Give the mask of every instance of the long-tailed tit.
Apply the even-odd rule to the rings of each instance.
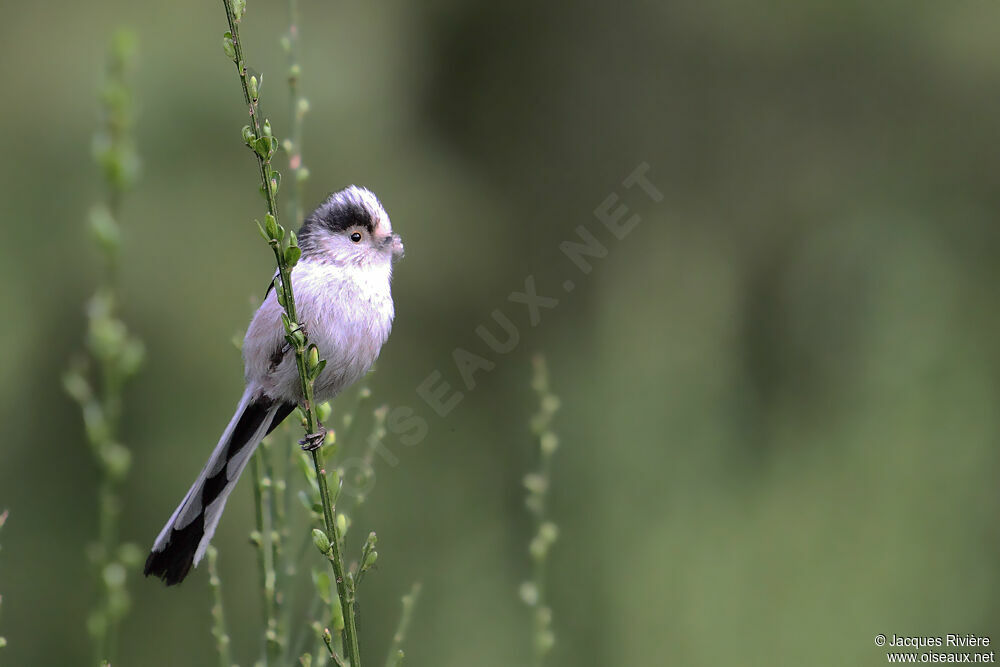
[[[393,263],[404,254],[400,237],[392,232],[390,219],[376,196],[367,189],[352,186],[334,194],[306,218],[297,236],[303,254],[291,273],[298,314],[308,336],[327,363],[315,383],[315,401],[329,400],[367,373],[389,335],[394,314],[390,285]],[[243,346],[246,388],[232,418],[201,473],[158,536],[145,563],[144,573],[162,578],[169,585],[179,583],[202,558],[218,524],[228,497],[260,441],[292,412],[303,399],[294,354],[286,341],[281,312],[272,285],[248,327]]]

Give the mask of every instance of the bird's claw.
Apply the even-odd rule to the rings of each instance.
[[[314,451],[320,447],[325,441],[327,433],[327,429],[320,424],[317,431],[306,435],[299,443],[303,451]]]

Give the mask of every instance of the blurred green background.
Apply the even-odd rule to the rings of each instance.
[[[525,546],[533,533],[520,479],[537,461],[531,433],[530,355],[544,350],[562,409],[550,509],[562,532],[550,558],[556,665],[885,664],[874,634],[994,633],[1000,627],[998,497],[1000,208],[1000,6],[991,2],[576,3],[302,2],[302,86],[313,107],[305,127],[306,207],[349,182],[378,192],[408,247],[395,279],[397,323],[370,383],[377,401],[412,407],[429,421],[429,435],[415,448],[388,441],[400,465],[378,467],[376,487],[355,526],[380,533],[379,569],[360,592],[362,652],[379,663],[398,618],[399,596],[418,578],[425,588],[405,651],[412,667],[526,664],[532,625],[516,591],[531,567]],[[58,380],[83,337],[83,306],[100,274],[84,220],[101,187],[90,156],[105,49],[115,25],[132,25],[139,37],[137,142],[144,174],[124,207],[123,318],[146,343],[149,361],[128,392],[124,430],[135,461],[125,491],[124,537],[147,548],[203,463],[241,392],[242,366],[229,339],[244,326],[272,271],[272,258],[251,223],[263,213],[254,166],[238,135],[245,116],[235,75],[220,46],[225,19],[219,2],[99,2],[7,5],[0,33],[3,132],[2,191],[0,408],[6,431],[0,455],[0,506],[12,512],[0,539],[2,665],[83,665],[90,660],[84,620],[95,590],[83,551],[96,529],[95,470],[82,438],[80,415]],[[177,589],[132,574],[133,609],[123,628],[120,665],[215,665],[204,567]],[[250,485],[235,491],[216,538],[236,660],[249,665],[260,644]],[[265,74],[262,101],[280,136],[289,126],[279,36],[286,30],[286,4],[251,0],[242,31],[251,66]],[[479,352],[497,364],[445,419],[423,404],[414,390],[435,369],[456,388],[455,347]],[[473,332],[498,307],[518,325],[522,340],[510,355],[493,355]],[[558,249],[582,224],[609,247],[584,277]],[[623,242],[614,241],[592,213],[612,192],[643,220]],[[531,327],[524,307],[506,300],[529,276],[560,303]],[[658,204],[620,182],[643,161],[665,200]]]

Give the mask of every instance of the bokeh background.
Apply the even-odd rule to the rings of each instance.
[[[313,108],[306,121],[307,207],[349,182],[378,191],[408,247],[395,279],[397,324],[370,383],[377,402],[414,407],[431,427],[418,447],[387,440],[400,464],[382,465],[353,537],[378,529],[381,558],[360,594],[362,652],[379,664],[398,617],[399,596],[417,579],[425,586],[405,652],[412,667],[526,664],[532,626],[517,589],[529,573],[530,524],[521,480],[538,458],[531,434],[530,356],[544,351],[561,404],[550,510],[562,533],[551,555],[550,594],[557,640],[550,665],[885,664],[875,634],[1000,634],[998,510],[1000,201],[1000,6],[985,1],[931,2],[614,3],[302,2],[302,87]],[[144,173],[124,207],[123,317],[147,345],[147,365],[128,391],[124,429],[135,463],[124,489],[123,536],[146,548],[197,473],[241,392],[242,366],[230,338],[244,326],[272,271],[272,259],[251,222],[262,213],[254,166],[238,135],[245,118],[235,75],[220,46],[225,19],[218,2],[8,4],[0,31],[3,242],[0,246],[0,407],[5,433],[0,450],[0,506],[12,512],[0,538],[3,665],[83,665],[90,655],[84,620],[95,593],[84,551],[96,528],[96,473],[82,437],[79,411],[60,388],[60,374],[83,343],[83,306],[100,274],[84,220],[101,187],[90,153],[106,46],[116,25],[131,25],[139,36],[137,144]],[[201,568],[176,590],[130,574],[133,608],[123,627],[120,665],[215,665],[206,572]],[[216,537],[236,660],[250,665],[261,637],[249,486],[239,485]],[[265,74],[262,100],[279,136],[289,127],[279,36],[287,29],[285,3],[252,0],[242,30],[251,66]],[[458,346],[480,353],[496,364],[450,415],[439,419],[415,391],[432,370],[460,387],[451,352]],[[493,355],[473,333],[499,307],[519,326],[522,340],[509,355]],[[582,224],[610,250],[585,277],[558,250]],[[642,221],[625,240],[613,240],[593,211],[613,192]],[[506,300],[528,277],[561,302],[531,327],[524,307]],[[641,162],[664,197],[659,204],[620,183]]]

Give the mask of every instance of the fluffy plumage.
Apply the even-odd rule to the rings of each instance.
[[[390,286],[393,262],[402,256],[403,247],[398,235],[393,234],[389,217],[373,192],[353,186],[329,196],[305,221],[297,235],[304,254],[291,273],[298,312],[309,337],[327,363],[315,385],[315,398],[320,401],[331,399],[367,373],[389,335],[394,315]],[[246,388],[235,413],[198,478],[157,537],[143,571],[161,578],[169,585],[179,583],[201,559],[214,533],[228,497],[261,439],[293,411],[302,398],[294,356],[287,348],[275,293],[270,290],[248,326],[243,348]]]

